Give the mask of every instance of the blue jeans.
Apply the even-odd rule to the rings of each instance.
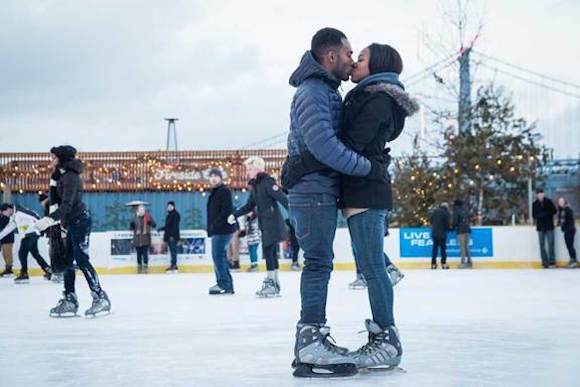
[[[177,241],[173,238],[169,238],[171,239],[167,242],[169,253],[170,253],[171,261],[170,265],[173,266],[177,266]]]
[[[232,234],[222,234],[220,235],[214,235],[211,237],[212,249],[212,257],[214,265],[214,270],[216,277],[216,281],[218,285],[221,288],[227,291],[233,291],[233,280],[230,273],[227,258],[227,250],[232,238]]]
[[[334,195],[322,194],[291,194],[288,197],[290,221],[296,232],[296,236],[304,254],[304,266],[301,276],[301,316],[299,324],[326,324],[326,308],[328,284],[333,267],[333,245],[337,224],[337,199]]]
[[[252,245],[248,245],[250,260],[252,264],[257,264],[258,260],[258,244],[254,244]]]
[[[369,209],[369,210],[351,217],[347,221],[354,248],[355,255],[355,259],[362,272],[363,275],[367,282],[369,298],[373,317],[373,319],[381,328],[385,329],[394,324],[393,307],[393,290],[391,282],[387,276],[383,248],[384,243],[386,210],[378,209]]]
[[[84,213],[83,215],[68,224],[67,235],[65,242],[65,254],[66,268],[64,272],[64,276],[65,294],[75,293],[75,262],[78,267],[83,273],[91,291],[98,294],[102,291],[97,274],[94,268],[89,261],[89,244],[92,221],[89,213]]]
[[[389,257],[386,253],[387,252],[383,252],[384,259],[385,263],[385,267],[387,267],[391,265],[392,263]],[[355,258],[355,263],[356,271],[357,275],[362,274],[362,271],[358,263]],[[356,254],[355,249],[353,244],[352,246],[352,250],[353,256],[357,257],[356,256]]]
[[[543,266],[555,265],[554,241],[554,230],[547,230],[545,231],[538,231],[538,233],[540,248],[541,257]],[[548,245],[548,255],[546,252],[545,244],[547,239]]]

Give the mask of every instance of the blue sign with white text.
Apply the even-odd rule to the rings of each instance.
[[[400,228],[400,254],[401,258],[420,258],[431,257],[432,248],[433,242],[431,238],[431,228]],[[493,241],[491,228],[472,228],[470,243],[470,249],[472,257],[493,257]],[[456,232],[449,232],[447,236],[447,253],[448,257],[460,257],[459,245],[456,236]]]

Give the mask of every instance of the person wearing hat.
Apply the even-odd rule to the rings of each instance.
[[[14,233],[15,235],[15,230],[12,231],[2,239],[0,239],[0,248],[5,264],[4,272],[0,273],[0,277],[11,277],[14,275],[13,268],[13,245],[15,240]],[[0,230],[4,229],[10,221],[9,217],[5,216],[0,213]]]
[[[556,267],[554,241],[554,217],[557,213],[556,207],[551,199],[546,197],[543,189],[539,187],[536,191],[536,199],[533,203],[532,208],[532,216],[535,222],[538,235],[541,259],[543,268]],[[548,250],[546,253],[546,241],[547,240]]]
[[[437,259],[438,251],[441,250],[441,268],[445,270],[449,269],[447,262],[447,257],[446,244],[447,234],[450,229],[450,217],[449,206],[447,202],[443,202],[439,207],[432,211],[429,215],[431,226],[431,237],[433,241],[431,267],[431,269],[437,269]]]
[[[0,212],[10,219],[4,228],[0,232],[0,240],[17,230],[19,235],[22,235],[18,255],[21,266],[20,274],[15,279],[15,283],[28,283],[29,279],[28,270],[28,264],[27,258],[30,253],[35,259],[44,272],[44,279],[51,280],[51,270],[48,264],[40,254],[38,250],[38,244],[39,234],[36,228],[36,224],[40,221],[38,215],[34,212],[26,208],[14,206],[13,204],[5,203],[0,206]]]
[[[170,266],[166,270],[166,272],[178,272],[177,259],[177,244],[180,239],[180,213],[176,210],[174,201],[169,201],[167,204],[167,214],[164,226],[158,229],[159,232],[164,232],[163,239],[167,245],[170,253],[171,259]]]
[[[212,187],[207,204],[207,231],[208,235],[211,239],[212,251],[212,257],[214,265],[214,270],[216,278],[216,284],[209,288],[209,294],[213,295],[226,294],[234,294],[233,280],[229,270],[227,255],[228,247],[231,241],[233,232],[236,230],[235,221],[233,225],[228,222],[228,218],[233,212],[233,208],[232,195],[230,189],[224,185],[222,171],[218,168],[212,168],[209,173],[209,181]]]
[[[257,209],[258,222],[262,235],[262,249],[263,257],[266,261],[267,275],[263,282],[262,287],[255,293],[261,297],[277,296],[280,292],[280,285],[278,277],[278,257],[277,246],[288,237],[285,222],[278,206],[278,202],[288,209],[288,201],[285,194],[273,178],[265,172],[265,162],[261,157],[251,156],[244,162],[247,172],[249,183],[252,187],[247,203],[234,213],[229,219],[230,223],[235,222],[235,218],[245,215]]]
[[[63,281],[64,272],[65,266],[63,232],[59,223],[46,229],[41,235],[47,236],[49,247],[50,266],[52,271],[52,281],[59,283]],[[50,209],[51,198],[53,194],[51,185],[51,190],[50,195],[43,193],[39,193],[39,201],[44,211],[44,216],[48,216]]]
[[[92,219],[82,200],[83,189],[81,175],[83,168],[83,162],[76,158],[76,150],[73,146],[63,145],[51,149],[52,165],[59,171],[60,177],[56,183],[57,207],[52,208],[49,215],[36,223],[37,230],[43,231],[58,221],[67,232],[65,248],[64,296],[50,312],[50,317],[60,317],[76,315],[79,305],[75,290],[75,280],[76,266],[82,271],[90,289],[93,300],[91,307],[85,311],[85,317],[91,317],[110,312],[111,304],[108,296],[101,286],[97,273],[90,262],[89,251],[90,236]]]
[[[149,212],[146,210],[145,205],[142,204],[136,207],[134,219],[130,222],[130,228],[133,232],[133,244],[135,248],[137,256],[138,272],[140,274],[148,274],[149,251],[151,244],[151,232],[154,227],[156,227],[156,223]]]

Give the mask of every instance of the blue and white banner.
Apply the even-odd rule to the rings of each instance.
[[[422,258],[431,257],[433,241],[431,238],[431,228],[400,228],[400,254],[401,258]],[[493,257],[493,243],[492,228],[472,228],[470,243],[470,248],[472,257]],[[455,232],[449,232],[447,238],[447,253],[448,257],[460,257],[459,246]]]

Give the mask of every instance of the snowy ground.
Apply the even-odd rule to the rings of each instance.
[[[308,380],[292,378],[290,369],[294,330],[299,308],[299,274],[281,273],[283,298],[258,300],[253,294],[264,274],[235,273],[236,296],[210,297],[206,293],[214,278],[208,274],[103,276],[102,281],[113,302],[113,314],[96,320],[48,318],[48,311],[59,297],[60,287],[35,277],[29,285],[14,285],[12,280],[0,279],[0,386],[324,386],[328,385],[347,386],[577,386],[580,379],[580,308],[577,300],[580,293],[580,270],[543,270],[411,271],[396,289],[396,315],[405,351],[401,370],[361,374],[342,380]],[[363,328],[363,319],[370,315],[366,292],[347,290],[347,284],[354,275],[348,272],[334,272],[331,284],[328,309],[329,323],[334,337],[339,344],[357,348],[367,337],[356,333]],[[78,291],[82,310],[89,306],[89,296],[83,277],[77,277]]]

